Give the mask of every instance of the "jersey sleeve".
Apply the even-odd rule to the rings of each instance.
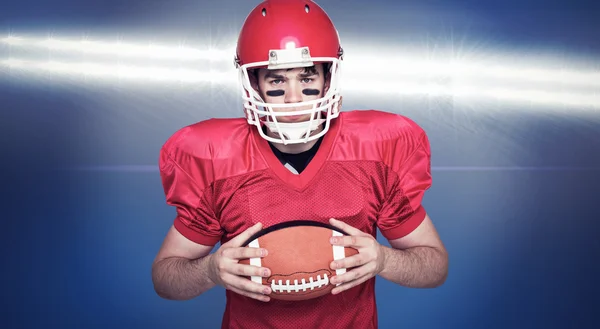
[[[209,246],[215,245],[220,239],[223,233],[218,219],[215,214],[212,193],[212,162],[208,159],[196,158],[177,145],[182,136],[175,135],[161,148],[159,160],[160,173],[167,204],[176,208],[176,213],[174,224],[175,229],[188,239],[196,243]]]
[[[395,142],[395,146],[390,147],[390,155],[386,157],[389,170],[387,189],[387,196],[380,211],[377,224],[383,236],[390,241],[406,236],[418,227],[427,215],[421,202],[425,192],[431,185],[430,147],[428,138],[424,131],[417,127]]]

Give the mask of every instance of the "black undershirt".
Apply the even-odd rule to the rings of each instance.
[[[282,152],[273,146],[273,144],[269,141],[269,145],[276,156],[284,166],[288,165],[292,167],[299,174],[306,168],[317,152],[322,141],[323,136],[317,140],[317,142],[308,150],[300,153],[294,154],[286,153]]]

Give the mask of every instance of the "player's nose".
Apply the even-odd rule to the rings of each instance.
[[[302,102],[302,92],[296,88],[290,88],[286,91],[285,96],[286,94],[285,102],[288,103],[297,103]]]

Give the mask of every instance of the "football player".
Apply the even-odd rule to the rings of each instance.
[[[327,14],[312,0],[266,0],[253,9],[246,19],[240,32],[235,59],[239,74],[245,117],[228,119],[212,119],[192,124],[174,133],[161,148],[159,163],[167,203],[175,207],[177,215],[153,263],[152,277],[157,294],[165,299],[182,300],[196,298],[215,286],[226,288],[226,305],[221,328],[341,328],[378,328],[374,285],[376,275],[405,287],[430,288],[440,286],[446,279],[448,268],[447,252],[422,204],[424,193],[431,186],[430,149],[427,135],[419,125],[402,115],[373,110],[341,111],[340,76],[344,52],[337,31]],[[331,294],[306,301],[282,301],[269,298],[270,288],[249,280],[248,275],[269,277],[269,268],[240,264],[238,260],[268,255],[268,250],[243,247],[243,242],[261,229],[283,222],[300,219],[322,221],[343,230],[350,236],[332,238],[331,244],[357,248],[358,254],[331,263],[331,269],[352,268],[344,274],[332,277],[330,283],[336,285]],[[377,228],[389,242],[390,247],[380,245],[376,239]],[[211,249],[220,242],[219,248],[212,254]]]

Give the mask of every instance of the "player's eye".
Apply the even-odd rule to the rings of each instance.
[[[277,85],[284,82],[283,81],[282,79],[273,79],[275,80],[271,80],[270,83],[270,84],[275,85]]]
[[[315,80],[312,78],[304,78],[300,81],[302,81],[302,83],[304,83],[308,84],[313,82]]]

